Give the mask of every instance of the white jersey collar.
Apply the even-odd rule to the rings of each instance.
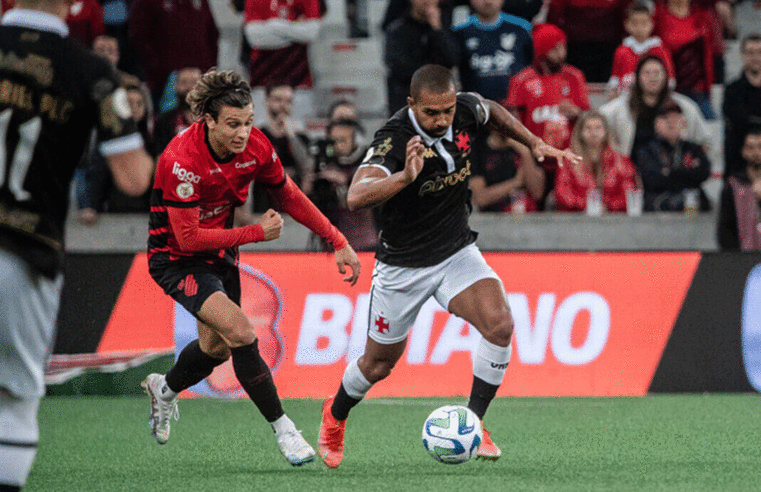
[[[453,141],[453,131],[451,125],[447,130],[446,134],[440,137],[434,138],[429,136],[419,125],[415,118],[413,111],[408,107],[408,115],[416,131],[422,138],[427,146],[431,147],[438,142],[442,140]]]
[[[645,52],[654,47],[661,45],[661,41],[659,37],[655,36],[648,38],[644,43],[638,43],[632,35],[624,39],[623,44],[631,49],[635,54],[640,55]]]
[[[2,16],[1,25],[27,28],[55,33],[63,37],[68,36],[69,32],[67,24],[57,16],[50,14],[33,10],[23,9],[11,9]]]

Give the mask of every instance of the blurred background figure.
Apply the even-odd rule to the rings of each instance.
[[[219,32],[207,0],[131,0],[129,15],[129,42],[136,52],[152,95],[154,106],[158,107],[159,100],[165,88],[169,75],[176,70],[191,66],[199,67],[204,72],[217,64],[218,54]]]
[[[173,109],[161,113],[156,120],[154,127],[152,153],[156,159],[160,155],[174,136],[189,127],[196,119],[186,100],[188,94],[195,84],[200,80],[202,73],[198,67],[186,67],[177,71],[174,80],[174,91],[177,106]]]
[[[388,26],[385,36],[384,62],[387,68],[388,108],[390,116],[407,105],[410,81],[414,72],[425,64],[438,64],[450,69],[458,63],[458,45],[449,25],[443,19],[438,0],[411,0],[409,8],[402,17],[398,18]]]
[[[718,31],[718,26],[713,21],[710,9],[704,8],[689,0],[666,0],[665,2],[656,4],[654,33],[662,40],[664,45],[672,54],[676,75],[676,91],[686,95],[694,100],[700,108],[705,119],[714,119],[714,114],[710,101],[711,86],[714,82],[714,54],[720,52],[718,47],[722,45],[721,35]]]
[[[319,0],[246,0],[244,10],[244,32],[247,43],[251,47],[249,65],[250,86],[255,87],[264,87],[276,84],[284,84],[292,87],[311,88],[313,83],[307,51],[308,45],[318,38],[322,14]]]
[[[501,10],[505,0],[471,0],[471,5],[475,13],[464,23],[454,27],[453,31],[458,43],[460,51],[459,71],[462,91],[476,92],[488,99],[500,102],[506,98],[509,85],[513,76],[531,64],[533,57],[533,44],[531,34],[531,24],[523,19],[505,14]]]
[[[545,186],[545,175],[543,169],[538,166],[531,153],[526,147],[491,130],[486,138],[476,139],[473,148],[471,175],[469,182],[473,203],[479,212],[489,212],[521,213],[538,211],[537,202],[542,199]]]
[[[303,122],[291,120],[294,97],[294,89],[288,84],[275,84],[265,88],[264,111],[266,115],[266,122],[259,128],[271,142],[281,161],[286,172],[297,185],[307,194],[311,183],[311,174],[313,166],[313,159],[309,151],[310,147],[310,141],[308,137],[303,131]],[[254,183],[252,213],[262,213],[271,208],[276,207],[266,189]]]
[[[738,78],[727,85],[724,91],[722,110],[724,121],[724,177],[726,178],[743,170],[741,150],[745,136],[751,127],[761,126],[761,33],[755,32],[748,35],[742,39],[740,49],[742,60],[742,72]]]
[[[93,43],[97,37],[105,34],[105,30],[103,12],[101,5],[97,0],[76,0],[71,3],[69,14],[66,19],[66,23],[69,28],[69,36],[86,46],[93,46]]]
[[[719,245],[722,250],[735,251],[744,251],[761,250],[761,128],[754,128],[746,134],[741,152],[745,170],[728,177],[720,198],[717,237]]]
[[[673,92],[668,86],[668,74],[665,62],[658,55],[646,54],[638,61],[633,84],[629,90],[599,108],[600,112],[606,117],[614,138],[618,143],[620,151],[629,156],[637,164],[638,150],[652,139],[655,134],[654,123],[657,109],[667,100],[671,99],[681,107],[686,127],[684,133],[685,139],[707,146],[710,137],[707,125],[696,103],[687,97]]]
[[[368,149],[364,142],[364,131],[358,121],[351,119],[338,119],[330,122],[327,127],[325,145],[320,148],[316,160],[314,180],[310,197],[326,217],[346,236],[349,243],[356,251],[375,251],[378,234],[372,209],[366,208],[350,212],[346,199],[349,186],[354,175],[366,154]],[[309,240],[315,250],[332,251],[331,246],[313,234]]]
[[[577,116],[590,107],[586,81],[581,71],[566,63],[566,37],[562,30],[551,24],[542,24],[533,27],[534,57],[533,65],[519,72],[511,81],[507,100],[502,102],[530,131],[541,138],[548,144],[557,148],[567,148]],[[556,159],[546,159],[542,164],[546,174],[545,189],[545,198],[554,186],[557,163]],[[544,199],[539,203],[542,207]]]
[[[581,70],[587,81],[600,83],[609,81],[614,53],[624,36],[624,12],[630,0],[550,0],[547,15],[547,22],[560,28],[567,34],[568,63]]]
[[[655,137],[637,151],[636,165],[642,179],[644,191],[644,211],[687,211],[691,208],[701,211],[710,211],[711,204],[701,186],[710,176],[711,165],[701,145],[682,139],[682,133],[685,127],[685,121],[681,107],[674,100],[668,100],[657,109],[654,123]]]
[[[608,125],[604,116],[596,111],[587,111],[580,116],[574,129],[571,141],[571,150],[584,159],[578,164],[567,162],[559,168],[555,188],[555,205],[557,210],[579,212],[587,210],[589,193],[594,190],[600,194],[604,212],[626,212],[626,192],[639,188],[637,173],[630,159],[615,150]]]
[[[625,30],[629,35],[617,49],[614,55],[612,71],[608,84],[610,98],[616,97],[632,85],[638,61],[644,54],[652,54],[660,57],[666,66],[669,79],[669,85],[672,89],[675,84],[675,74],[671,54],[663,45],[659,37],[652,35],[654,25],[653,23],[651,5],[638,1],[629,6],[626,11],[626,18],[624,22]]]

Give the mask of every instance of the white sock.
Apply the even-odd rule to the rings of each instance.
[[[272,428],[276,435],[278,435],[284,432],[287,432],[295,430],[295,425],[288,416],[285,414],[279,418],[275,421],[271,423]]]
[[[372,385],[362,374],[358,366],[358,359],[357,359],[350,362],[347,366],[343,376],[342,383],[347,394],[353,398],[359,400],[363,399],[367,392],[371,389]]]
[[[502,383],[507,367],[511,357],[512,349],[511,344],[506,347],[501,347],[491,343],[484,339],[481,339],[473,361],[473,372],[475,376],[490,384],[498,386]]]

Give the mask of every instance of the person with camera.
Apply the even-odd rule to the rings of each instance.
[[[349,185],[357,169],[364,159],[367,149],[363,142],[363,128],[356,119],[339,119],[330,122],[326,130],[326,139],[320,141],[317,145],[315,164],[315,173],[311,197],[320,210],[345,236],[355,251],[374,251],[377,244],[377,230],[372,209],[349,210],[346,199]],[[320,238],[313,235],[310,241],[317,250],[331,250],[330,245]]]

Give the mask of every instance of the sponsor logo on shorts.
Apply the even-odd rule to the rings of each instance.
[[[179,291],[183,291],[187,297],[191,297],[197,294],[198,290],[198,285],[194,278],[193,274],[188,274],[184,279],[180,281],[177,287]]]

